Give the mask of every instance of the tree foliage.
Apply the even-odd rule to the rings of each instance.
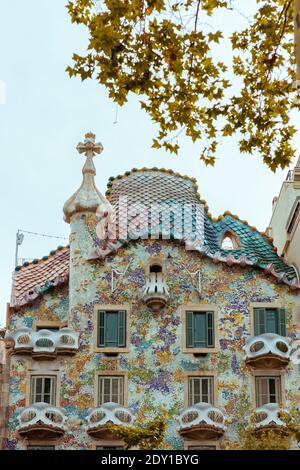
[[[300,444],[300,411],[295,405],[291,405],[288,411],[284,409],[281,404],[280,419],[286,424],[283,426],[272,426],[260,428],[256,428],[256,414],[254,409],[249,416],[245,416],[241,421],[237,427],[237,435],[235,440],[231,441],[225,438],[224,445],[225,449],[232,450],[290,450],[296,443]]]
[[[207,164],[214,165],[218,146],[222,137],[238,135],[240,152],[252,154],[258,151],[265,163],[273,170],[288,166],[295,153],[292,142],[296,130],[290,121],[290,111],[300,106],[292,101],[293,85],[296,78],[293,36],[293,0],[256,0],[256,13],[245,21],[246,28],[231,35],[230,40],[224,36],[221,25],[214,22],[215,15],[223,11],[227,22],[237,9],[248,8],[244,0],[70,0],[67,6],[72,22],[84,25],[89,29],[89,43],[86,55],[73,54],[74,64],[66,68],[71,76],[79,76],[83,79],[93,78],[106,87],[111,98],[122,107],[127,100],[130,92],[140,96],[140,105],[158,126],[158,134],[153,140],[153,148],[164,148],[171,152],[177,153],[179,149],[178,136],[183,133],[200,146],[200,158]],[[232,63],[227,63],[219,59],[218,45],[233,48]],[[238,84],[232,81],[232,72],[237,78]]]
[[[141,450],[146,450],[157,449],[161,448],[164,439],[166,428],[166,423],[164,419],[157,417],[152,422],[148,423],[144,426],[134,426],[110,425],[110,430],[115,436],[115,437],[124,441],[126,450],[137,446]]]

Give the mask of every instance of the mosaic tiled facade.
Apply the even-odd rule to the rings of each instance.
[[[70,247],[60,248],[43,259],[16,269],[6,342],[10,355],[9,401],[6,449],[25,449],[31,445],[54,445],[56,449],[94,449],[108,440],[105,433],[89,433],[88,416],[98,405],[98,376],[124,376],[124,404],[138,423],[143,424],[158,415],[165,417],[168,424],[164,449],[181,449],[209,443],[221,445],[223,439],[235,439],[238,427],[256,406],[255,376],[280,376],[282,392],[281,400],[287,404],[300,403],[299,365],[290,360],[299,328],[300,297],[295,273],[276,254],[271,240],[228,212],[216,221],[212,219],[205,207],[205,246],[191,251],[185,244],[177,240],[146,239],[114,241],[104,256],[100,254],[107,249],[96,238],[96,200],[92,159],[87,160],[82,188],[65,207],[65,217],[70,223]],[[259,305],[285,308],[288,360],[270,363],[262,363],[256,370],[245,359],[245,342],[253,333],[253,309]],[[188,405],[188,377],[213,377],[214,405],[227,419],[217,426],[206,417],[206,431],[202,432],[200,423],[188,426],[186,421],[179,422],[180,415]],[[111,181],[107,195],[111,202],[119,191],[132,197],[131,174],[141,181],[142,194],[151,194],[152,183],[147,187],[147,174],[160,176],[161,194],[184,202],[185,196],[198,199],[193,181],[154,169],[137,171]],[[97,340],[98,318],[97,311],[115,307],[126,311],[127,328],[126,349],[113,353],[102,352]],[[214,346],[210,352],[190,351],[186,348],[185,315],[188,310],[205,311],[206,307],[214,313]],[[22,410],[30,405],[31,396],[30,375],[48,375],[56,377],[55,409],[48,411],[39,405],[23,423],[19,419]],[[154,309],[145,301],[144,292],[152,260],[162,266],[163,280],[167,287],[168,294],[162,307]],[[50,351],[49,341],[55,333],[33,333],[37,326],[45,326],[48,321],[49,326],[59,324],[61,329],[57,336],[54,351]],[[231,250],[222,249],[222,237],[229,232],[236,237],[238,246]],[[178,195],[173,183],[177,177],[184,190]],[[33,421],[40,416],[44,426]],[[198,422],[206,406],[202,403]],[[173,177],[171,190],[166,180]],[[107,204],[102,195],[98,203]],[[54,422],[46,421],[56,414]]]

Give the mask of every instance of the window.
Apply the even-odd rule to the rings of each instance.
[[[287,232],[289,235],[292,231],[295,225],[297,219],[300,213],[300,202],[298,202],[294,210],[293,216],[289,218],[289,223],[287,227]]]
[[[196,445],[194,446],[190,446],[189,445],[188,450],[216,450],[216,446],[214,445]]]
[[[110,445],[112,446],[98,446],[97,445],[96,450],[123,450],[123,447],[121,446],[116,446]]]
[[[186,348],[214,348],[214,312],[202,312],[186,311]]]
[[[44,451],[51,450],[55,450],[55,446],[49,445],[29,445],[28,447],[27,445],[27,450],[46,450]]]
[[[98,407],[105,403],[109,402],[113,402],[124,406],[124,376],[99,376],[98,393]]]
[[[286,337],[286,316],[284,308],[254,308],[254,332],[255,336],[257,336],[266,333],[274,333]]]
[[[155,293],[160,292],[160,293],[164,292],[164,282],[162,268],[159,264],[154,264],[150,266],[149,273],[149,290],[151,293]]]
[[[274,377],[256,377],[256,403],[257,407],[263,406],[264,404],[273,403],[279,403],[281,400],[281,376],[276,376]]]
[[[99,310],[98,313],[98,339],[97,343],[98,347],[103,348],[121,348],[126,347],[126,310],[111,311]]]
[[[231,232],[225,232],[222,237],[221,242],[221,248],[224,250],[235,250],[239,249],[239,244],[236,235]]]
[[[36,331],[44,330],[45,329],[51,331],[59,331],[60,328],[57,326],[49,326],[51,325],[47,326],[48,325],[43,326],[37,325],[36,327]]]
[[[30,404],[40,402],[44,402],[55,406],[56,402],[56,376],[31,376],[30,391]]]
[[[214,377],[188,377],[188,406],[191,406],[197,403],[202,402],[213,404],[214,402],[213,390],[214,382]]]

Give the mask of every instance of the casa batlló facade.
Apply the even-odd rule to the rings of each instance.
[[[53,251],[42,259],[16,267],[13,278],[11,303],[8,312],[6,338],[8,390],[4,449],[119,449],[124,445],[110,433],[109,423],[130,425],[147,423],[157,416],[163,416],[168,424],[164,445],[164,449],[221,449],[224,441],[236,439],[239,426],[248,424],[252,412],[257,414],[256,429],[271,426],[280,429],[285,426],[279,415],[279,402],[286,407],[300,402],[299,371],[296,350],[300,319],[299,285],[295,271],[278,256],[270,238],[228,212],[217,219],[212,219],[205,202],[200,199],[195,181],[167,170],[151,169],[133,170],[110,180],[105,198],[96,187],[93,157],[103,150],[91,132],[77,148],[86,157],[81,188],[64,205],[65,221],[70,224],[70,245]],[[149,215],[144,212],[154,204],[177,207],[180,214],[170,216],[167,238],[159,213],[158,225],[150,227]],[[192,223],[182,239],[175,234],[182,230],[182,207]],[[125,221],[120,219],[123,202],[134,208]],[[112,231],[112,221],[116,229],[115,238],[102,236]],[[117,207],[117,223],[111,207]],[[195,214],[201,208],[198,222]]]

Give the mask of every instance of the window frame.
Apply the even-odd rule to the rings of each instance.
[[[61,322],[63,321],[57,320],[35,320],[33,324],[33,328],[36,332],[37,331],[44,329],[48,329],[57,328],[57,332],[58,331],[62,328],[67,327],[67,321]]]
[[[252,302],[254,303],[250,303],[250,309],[249,326],[250,336],[257,336],[255,333],[255,310],[258,309],[279,309],[277,310],[284,309],[285,311],[285,319],[286,337],[288,337],[288,310],[286,306],[278,302]]]
[[[220,248],[225,251],[231,252],[236,250],[240,250],[241,249],[240,240],[238,236],[234,231],[230,230],[227,230],[221,234],[219,242]],[[224,240],[228,238],[230,239],[232,244],[232,248],[224,248],[223,246]]]
[[[123,377],[123,405],[119,405],[122,406],[127,407],[128,405],[128,373],[127,371],[115,370],[102,370],[104,371],[97,372],[95,375],[94,399],[94,407],[96,408],[100,407],[99,402],[99,395],[100,389],[99,391],[100,378],[103,377]]]
[[[96,304],[94,310],[94,352],[110,353],[114,354],[123,353],[130,353],[130,316],[131,304]],[[125,347],[113,346],[102,346],[104,347],[98,345],[99,331],[99,311],[111,312],[120,311],[125,311]]]
[[[216,451],[221,450],[221,445],[220,447],[221,440],[213,441],[215,440],[202,440],[204,441],[188,439],[184,440],[184,450],[195,450],[195,452],[199,452],[202,450],[207,450],[205,449],[196,450],[191,448],[200,447],[204,447],[206,446],[213,447],[215,448],[210,450],[212,451]]]
[[[101,376],[100,374],[98,377],[98,407],[100,407],[106,403],[112,402],[116,403],[121,406],[124,406],[124,376],[115,374],[117,375]],[[109,400],[104,402],[105,392],[105,381],[109,381]],[[117,389],[117,394],[118,400],[113,400],[113,381],[116,381],[118,390]],[[102,400],[99,399],[102,397]]]
[[[213,371],[205,370],[201,371],[195,371],[185,372],[184,385],[184,405],[186,408],[194,405],[189,405],[189,379],[192,378],[211,378],[213,382],[212,393],[213,397],[213,401],[212,406],[218,406],[218,382],[217,384],[218,379],[217,372]]]
[[[96,441],[93,445],[93,450],[98,451],[96,450],[100,450],[101,451],[100,447],[122,447],[124,451],[125,444],[124,441],[115,439],[111,440],[97,439],[97,443]]]
[[[181,309],[181,319],[182,335],[181,333],[182,341],[182,353],[197,354],[217,353],[219,350],[219,343],[218,320],[218,314],[217,309],[215,304],[185,304]],[[197,313],[213,312],[213,329],[214,343],[213,347],[187,347],[187,312],[191,311]]]
[[[95,450],[113,450],[113,451],[120,450],[124,450],[124,445],[115,445],[115,444],[113,441],[111,444],[101,445],[102,446],[97,445]]]
[[[264,376],[256,376],[255,379],[255,395],[256,407],[258,408],[263,406],[269,403],[277,403],[277,404],[281,403],[282,399],[281,394],[281,376],[270,376],[266,375]],[[258,393],[259,384],[260,383],[258,382],[263,380],[269,381],[271,380],[275,380],[275,394],[279,396],[275,397],[279,399],[274,402],[268,401],[266,403],[262,403],[262,397],[263,395]],[[268,399],[270,396],[270,384],[268,381]]]
[[[43,373],[38,374],[32,373],[34,374],[30,374],[29,393],[29,405],[35,404],[36,403],[40,403],[35,400],[32,401],[33,394],[32,391],[33,386],[36,379],[44,379],[42,383],[42,390],[45,384],[44,380],[48,378],[52,379],[53,381],[52,390],[54,394],[54,398],[53,403],[49,403],[49,406],[56,406],[57,402],[57,391],[58,393],[57,384],[57,378],[56,374],[50,374],[52,373],[47,374],[43,374]],[[34,393],[36,394],[36,390]],[[42,391],[41,395],[43,395]]]
[[[253,369],[251,372],[253,377],[252,378],[252,405],[254,409],[258,408],[257,404],[256,383],[256,378],[269,378],[280,377],[280,402],[284,407],[285,405],[286,400],[285,381],[285,370],[281,369],[268,370],[264,369]]]
[[[55,445],[51,444],[46,444],[40,443],[42,444],[35,444],[37,445],[32,444],[28,444],[26,448],[27,451],[50,450],[51,450],[55,451],[56,449]],[[44,447],[44,449],[37,449],[37,447]],[[51,448],[51,449],[48,448],[52,447]],[[29,448],[32,447],[31,449]],[[46,448],[48,449],[45,449]]]
[[[189,376],[188,379],[188,398],[189,402],[188,406],[193,406],[201,402],[203,402],[213,405],[214,403],[214,381],[213,377],[209,376]],[[208,387],[208,391],[207,396],[209,400],[208,401],[204,401],[203,398],[204,393],[203,392],[203,382],[207,380]],[[195,402],[195,382],[198,381],[200,385],[199,390],[199,394],[201,399],[199,401]]]

